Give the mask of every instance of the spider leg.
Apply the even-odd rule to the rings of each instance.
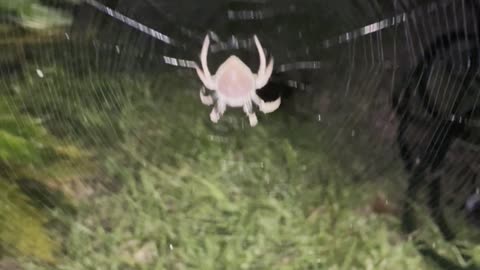
[[[255,34],[254,36],[254,41],[256,45],[259,56],[259,62],[260,60],[259,68],[257,72],[259,75],[265,73],[266,64],[266,59],[265,54],[262,47],[261,43],[259,41],[257,36]]]
[[[207,88],[211,90],[215,90],[215,85],[213,81],[212,76],[209,70],[207,62],[207,57],[210,43],[208,35],[206,35],[202,47],[200,57],[202,68],[202,69],[196,64],[195,63],[195,68],[198,76],[205,86]]]
[[[252,98],[253,102],[257,105],[259,106],[260,111],[261,111],[266,114],[266,113],[270,113],[278,109],[281,103],[281,97],[279,97],[275,100],[270,102],[266,102],[259,97],[256,93],[253,93]]]
[[[210,114],[210,118],[213,123],[217,123],[220,118],[224,113],[226,109],[226,103],[223,101],[219,99],[217,99],[213,108]]]
[[[214,99],[213,95],[212,95],[208,93],[207,92],[205,87],[202,87],[200,90],[200,97],[202,104],[209,106],[214,104]]]
[[[257,73],[256,84],[256,88],[259,89],[264,87],[267,83],[271,76],[273,69],[273,61],[274,63],[273,56],[270,60],[268,66],[266,66],[266,61],[265,52],[264,52],[261,44],[256,35],[254,35],[254,41],[256,45],[259,56],[260,65]]]
[[[243,107],[244,111],[247,115],[249,118],[249,122],[251,127],[252,126],[253,127],[257,125],[258,121],[257,117],[253,109],[253,105],[251,101],[245,103]]]
[[[256,88],[259,89],[263,88],[268,82],[271,76],[273,71],[273,67],[274,61],[273,57],[272,57],[269,62],[268,66],[263,70],[265,71],[257,74],[256,83]]]

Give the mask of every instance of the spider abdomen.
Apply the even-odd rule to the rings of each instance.
[[[248,98],[251,92],[255,90],[255,79],[251,71],[240,59],[235,56],[231,56],[221,65],[216,74],[217,86],[217,91],[223,96],[227,98],[231,98],[238,99],[243,97]]]

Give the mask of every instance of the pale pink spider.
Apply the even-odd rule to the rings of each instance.
[[[263,113],[269,113],[275,111],[280,105],[280,97],[272,102],[266,102],[257,95],[256,90],[264,87],[269,80],[273,69],[273,57],[266,67],[266,60],[264,51],[256,35],[254,35],[254,40],[259,54],[260,62],[259,68],[257,74],[252,73],[251,69],[236,56],[232,55],[223,63],[220,66],[215,74],[211,75],[207,63],[207,55],[209,47],[209,38],[207,34],[204,40],[200,56],[203,71],[197,66],[195,67],[198,75],[204,86],[200,91],[201,102],[206,105],[215,105],[210,114],[210,118],[212,122],[217,123],[220,118],[225,112],[227,105],[231,107],[242,107],[249,119],[249,122],[252,127],[256,125],[258,121],[254,111],[252,101],[256,104]],[[214,92],[211,94],[207,94],[205,87]]]

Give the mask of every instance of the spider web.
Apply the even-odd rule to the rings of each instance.
[[[123,187],[139,182],[146,186],[141,167],[152,167],[159,180],[169,170],[179,170],[169,175],[181,182],[188,178],[177,164],[213,161],[228,179],[275,164],[268,155],[286,139],[306,159],[296,167],[319,173],[308,180],[320,187],[324,155],[342,171],[341,186],[374,189],[388,197],[370,205],[374,212],[388,212],[399,220],[398,232],[413,239],[419,253],[446,269],[466,269],[473,256],[469,253],[478,242],[480,198],[478,178],[480,171],[479,44],[480,2],[472,0],[416,1],[289,1],[210,1],[203,5],[190,1],[96,1],[24,1],[24,6],[0,6],[3,24],[9,26],[3,32],[3,51],[0,65],[3,103],[2,132],[17,135],[22,141],[0,141],[6,152],[0,155],[1,165],[7,169],[0,180],[21,190],[19,197],[12,191],[1,200],[5,207],[19,205],[21,200],[31,200],[33,207],[54,216],[57,231],[68,235],[73,228],[81,227],[93,234],[93,228],[101,227],[108,232],[115,231],[115,224],[109,224],[109,207],[85,220],[74,219],[69,201],[80,202],[83,208],[96,209],[99,198],[115,196]],[[209,66],[212,73],[233,52],[255,71],[258,63],[253,34],[258,35],[268,56],[275,59],[274,71],[268,85],[257,93],[268,102],[281,96],[282,104],[278,111],[268,115],[259,114],[259,126],[251,129],[242,111],[230,107],[217,125],[209,121],[210,108],[202,105],[199,98],[199,84],[194,69],[205,34],[210,36]],[[69,250],[62,255],[78,269],[85,269],[89,263],[81,258],[94,255]],[[0,256],[20,253],[3,236]],[[286,176],[287,182],[278,181],[276,188],[290,190],[294,176]],[[27,157],[39,155],[34,161],[21,155],[10,158],[9,149],[25,152]],[[165,250],[175,249],[174,236],[166,236]],[[46,253],[32,252],[25,248],[27,256],[52,257]],[[45,14],[34,18],[31,3]],[[56,141],[51,154],[43,153],[51,141]],[[10,230],[5,236],[31,232]],[[454,256],[445,255],[446,250],[454,250]],[[222,149],[236,149],[238,155]],[[189,175],[193,180],[203,173]],[[158,189],[154,180],[149,188]],[[46,130],[32,132],[33,127]],[[218,172],[205,169],[205,174]]]

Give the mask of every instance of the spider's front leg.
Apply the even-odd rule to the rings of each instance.
[[[253,105],[251,101],[245,103],[243,107],[244,111],[247,115],[249,118],[249,122],[251,127],[252,126],[253,127],[257,125],[258,121],[257,117],[253,109]]]
[[[203,86],[200,90],[200,96],[201,102],[205,105],[209,106],[214,104],[214,96],[208,93],[207,92],[206,88]]]
[[[215,105],[210,114],[210,118],[213,123],[217,123],[220,118],[224,113],[226,109],[226,104],[223,100],[219,99],[216,99]]]

